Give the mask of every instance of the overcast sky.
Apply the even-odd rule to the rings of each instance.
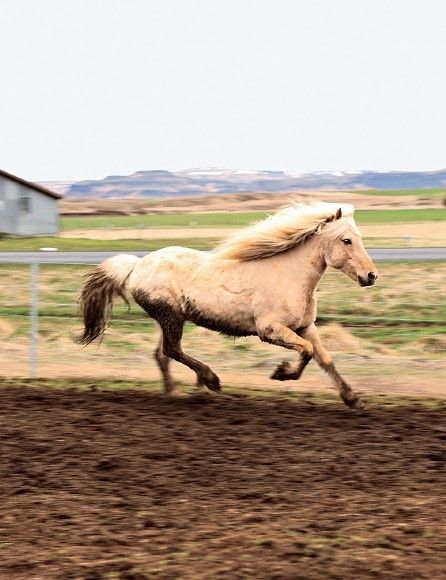
[[[0,168],[33,180],[98,178],[112,174],[127,174],[137,170],[206,167],[285,170],[296,173],[318,170],[401,169],[414,170],[446,167],[446,0],[0,0],[0,61],[2,76],[0,91]]]

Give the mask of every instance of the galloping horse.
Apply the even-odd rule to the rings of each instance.
[[[261,340],[298,352],[301,356],[292,363],[283,361],[270,377],[277,380],[297,380],[312,357],[331,378],[345,403],[350,407],[362,408],[362,401],[339,374],[330,355],[323,346],[316,327],[316,288],[328,265],[340,270],[361,286],[373,286],[377,276],[374,265],[364,248],[360,233],[353,219],[354,206],[314,202],[309,204],[293,203],[264,220],[244,229],[225,240],[210,253],[179,247],[168,247],[151,253],[142,258],[131,255],[117,255],[103,262],[90,273],[80,295],[80,306],[85,328],[79,342],[85,346],[104,333],[114,297],[119,296],[126,300],[129,295],[160,325],[161,333],[155,356],[162,374],[166,394],[173,394],[175,390],[169,368],[170,358],[179,361],[196,372],[198,387],[220,391],[219,377],[206,365],[185,353],[180,345],[185,321],[232,336],[257,335]]]

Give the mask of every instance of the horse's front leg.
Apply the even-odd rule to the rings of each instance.
[[[342,399],[346,405],[352,408],[361,409],[365,406],[359,396],[352,389],[339,373],[335,366],[331,356],[323,345],[315,324],[312,324],[301,331],[301,335],[313,344],[314,353],[314,357],[319,366],[328,374],[334,384],[337,388]]]
[[[278,323],[270,323],[266,324],[257,324],[257,334],[262,341],[271,343],[300,353],[301,357],[297,366],[293,367],[286,361],[280,364],[271,376],[272,379],[279,380],[288,380],[292,379],[297,380],[306,366],[313,356],[313,348],[312,343],[300,336],[282,324]]]

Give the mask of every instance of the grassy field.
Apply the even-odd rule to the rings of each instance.
[[[370,190],[351,190],[351,193],[366,195],[381,196],[416,196],[420,198],[439,198],[446,197],[446,188],[432,188],[430,189],[406,189],[384,190],[368,189]]]
[[[54,247],[61,251],[126,251],[130,252],[137,251],[153,251],[168,246],[175,245],[179,245],[202,250],[206,250],[213,247],[215,240],[195,238],[140,240],[136,239],[114,240],[100,240],[84,238],[40,237],[32,237],[28,238],[0,238],[0,252],[25,252],[38,251],[42,248],[47,247]]]
[[[319,310],[318,325],[323,341],[349,379],[370,393],[385,392],[426,396],[437,396],[444,392],[446,369],[443,362],[446,349],[446,305],[444,301],[444,281],[446,277],[446,264],[406,264],[380,263],[380,278],[376,287],[362,289],[338,272],[330,272],[322,280],[318,294]],[[159,373],[152,359],[158,336],[156,324],[135,304],[130,311],[119,300],[114,308],[113,319],[103,341],[83,349],[73,341],[81,329],[76,303],[78,294],[89,266],[42,266],[39,275],[39,313],[38,376],[61,377],[101,377],[158,380]],[[185,328],[183,340],[184,350],[207,363],[224,378],[225,384],[242,385],[248,384],[256,388],[271,388],[270,373],[284,358],[289,359],[294,356],[280,348],[260,342],[255,336],[233,340],[211,331],[188,324]],[[29,365],[30,305],[29,266],[1,265],[0,270],[0,352],[3,376],[27,376]],[[279,389],[294,388],[307,390],[327,388],[316,365],[312,363],[299,384],[273,385]],[[190,370],[175,362],[174,374],[182,383],[193,384]]]
[[[65,217],[61,219],[61,229],[64,231],[77,229],[137,228],[153,228],[210,227],[214,226],[223,227],[243,227],[257,220],[263,219],[267,216],[267,212],[253,212],[191,213],[157,214],[138,216],[99,216],[77,217]],[[421,209],[369,210],[360,210],[355,213],[358,224],[405,223],[446,220],[446,208],[425,208]]]
[[[212,250],[221,238],[195,238],[129,239],[103,240],[83,238],[35,237],[33,238],[0,238],[0,252],[30,252],[39,251],[43,248],[48,247],[57,248],[58,251],[103,251],[120,252],[153,251],[170,246],[181,246],[201,250]],[[445,243],[432,243],[426,244],[425,242],[411,239],[410,243],[400,236],[382,237],[364,238],[365,247],[369,249],[374,248],[423,247],[441,246]]]
[[[235,212],[153,214],[142,216],[105,216],[71,217],[62,218],[61,223],[62,231],[79,230],[105,231],[110,230],[134,229],[131,235],[136,239],[96,239],[77,237],[56,237],[0,238],[0,251],[37,251],[44,247],[55,247],[60,251],[150,251],[173,245],[179,245],[203,250],[212,249],[219,237],[212,237],[212,228],[240,228],[266,217],[268,213],[261,211]],[[357,223],[361,226],[378,225],[403,227],[398,224],[425,224],[432,223],[433,227],[438,228],[435,222],[446,221],[446,208],[423,208],[425,209],[361,210],[356,212]],[[364,240],[367,247],[405,247],[408,243],[399,231],[391,230],[385,234],[368,238],[366,233]],[[179,230],[184,229],[184,237],[170,239],[164,236],[157,240],[156,231],[162,228]],[[155,232],[154,239],[137,239],[138,230]],[[429,243],[416,237],[410,244],[415,246],[426,245],[436,245],[436,241]],[[209,228],[204,237],[193,237],[193,229]]]
[[[373,342],[400,347],[423,338],[446,334],[446,308],[443,284],[446,277],[446,265],[437,263],[424,264],[414,263],[380,263],[380,280],[374,288],[361,289],[339,272],[330,271],[322,280],[318,294],[320,323],[339,323],[349,327],[352,334]],[[40,315],[42,319],[43,328],[47,328],[49,334],[60,335],[66,320],[77,318],[76,299],[85,275],[92,267],[84,265],[41,265],[39,280]],[[13,334],[27,331],[29,307],[29,266],[0,265],[0,316],[14,325]],[[129,312],[122,303],[115,307],[113,325],[121,333],[134,333],[152,331],[154,326],[141,309],[135,306]],[[26,289],[17,297],[17,287]]]
[[[446,208],[424,208],[420,209],[406,209],[384,210],[360,210],[354,213],[358,225],[373,224],[398,223],[404,223],[427,222],[432,221],[434,222],[446,220]]]
[[[65,217],[61,219],[61,230],[84,229],[105,229],[113,227],[130,229],[137,228],[158,228],[173,227],[177,228],[188,227],[210,227],[214,226],[241,227],[247,225],[253,221],[265,218],[268,214],[265,212],[245,212],[233,213],[226,212],[222,213],[216,212],[210,213],[188,213],[154,214],[131,216],[99,216],[77,217]]]

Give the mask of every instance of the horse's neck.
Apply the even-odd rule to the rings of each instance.
[[[319,237],[314,237],[303,244],[287,252],[283,255],[284,259],[288,261],[291,275],[299,284],[304,286],[310,295],[315,291],[320,280],[327,268],[322,248],[322,244]]]

